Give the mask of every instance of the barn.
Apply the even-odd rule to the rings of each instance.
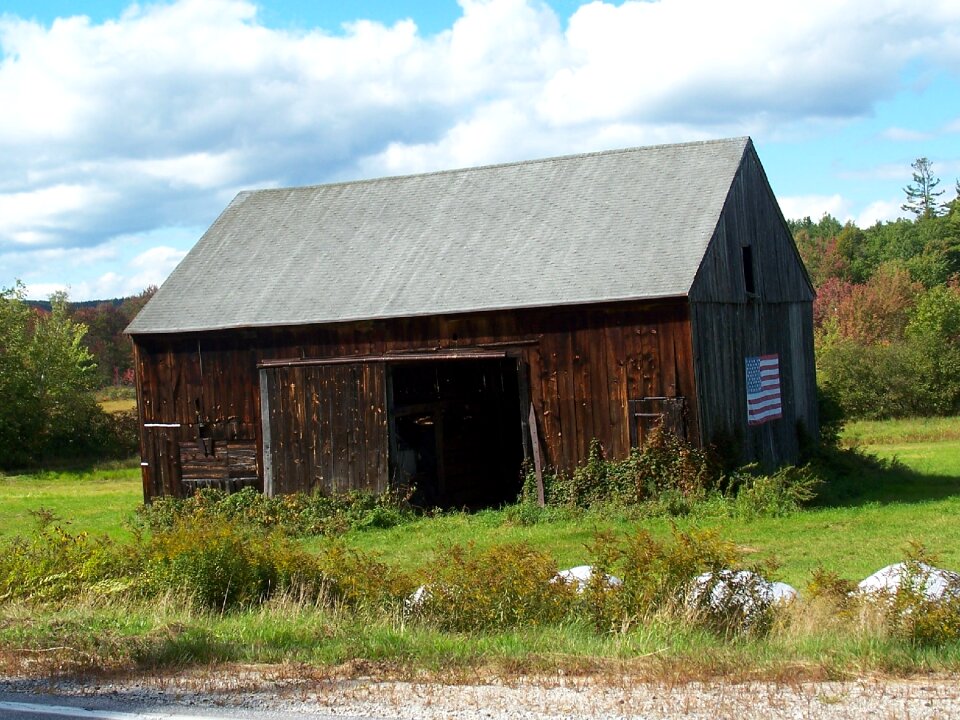
[[[719,443],[745,460],[774,466],[797,459],[801,436],[818,434],[811,306],[815,294],[749,137],[619,150],[400,177],[239,193],[127,329],[135,347],[144,497],[182,496],[201,486],[256,487],[266,493],[372,491],[412,482],[423,504],[472,508],[515,499],[523,460],[568,471],[586,458],[592,440],[598,439],[608,457],[623,458],[658,421],[697,444]]]

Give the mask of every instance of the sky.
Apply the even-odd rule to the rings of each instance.
[[[804,0],[664,0],[582,3],[575,0],[352,0],[166,0],[161,2],[0,0],[0,289],[22,280],[31,299],[65,289],[74,301],[131,295],[163,280],[239,191],[396,175],[626,147],[750,135],[786,218],[819,218],[826,212],[864,227],[899,217],[914,159],[927,156],[949,200],[960,175],[960,3],[955,0]]]

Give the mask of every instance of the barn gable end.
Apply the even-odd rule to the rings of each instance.
[[[797,458],[799,451],[798,426],[814,437],[818,427],[813,351],[812,306],[814,291],[751,142],[731,186],[714,235],[689,294],[697,383],[701,400],[699,411],[704,442],[738,446],[743,459],[774,466]],[[777,355],[783,410],[781,419],[756,425],[747,424],[746,358]]]

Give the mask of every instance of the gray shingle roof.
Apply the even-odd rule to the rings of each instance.
[[[750,140],[736,139],[639,148],[409,176],[297,188],[241,192],[213,224],[127,329],[134,334],[318,323],[687,295],[717,223],[728,191]]]

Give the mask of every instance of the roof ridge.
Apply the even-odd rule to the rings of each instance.
[[[266,188],[257,188],[240,191],[239,195],[251,195],[286,192],[296,190],[306,191],[321,188],[331,188],[411,179],[459,174],[541,164],[603,156],[609,156],[669,148],[673,149],[698,146],[741,143],[745,145],[752,140],[749,135],[674,143],[662,143],[651,145],[612,149],[497,163],[491,163],[483,165],[444,169],[418,173],[409,173],[398,175],[389,175],[325,183],[316,183],[307,185]]]

